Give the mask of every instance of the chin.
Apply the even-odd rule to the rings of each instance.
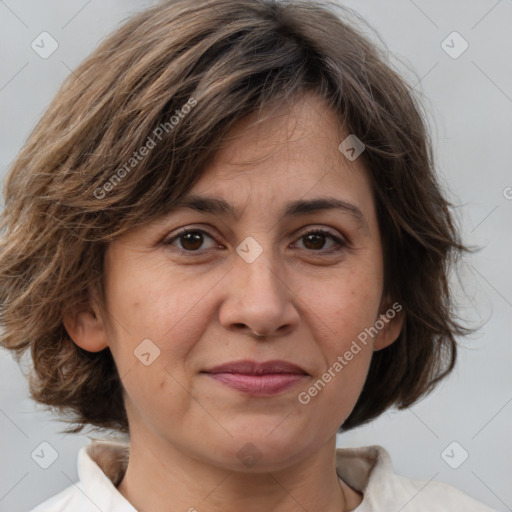
[[[232,471],[243,472],[258,472],[278,471],[289,466],[304,456],[306,448],[299,443],[302,437],[297,431],[291,432],[283,425],[278,426],[280,422],[276,422],[270,429],[265,422],[265,428],[246,428],[242,430],[227,429],[234,437],[222,436],[222,439],[213,444],[211,439],[207,440],[211,454],[216,464]],[[311,447],[311,454],[318,447]],[[212,446],[215,453],[211,452]]]

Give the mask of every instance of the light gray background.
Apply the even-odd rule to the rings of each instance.
[[[390,452],[395,471],[410,478],[445,481],[499,511],[512,511],[512,352],[510,340],[512,308],[512,274],[510,270],[512,202],[512,147],[512,1],[416,0],[353,0],[344,3],[360,12],[381,35],[385,45],[396,55],[395,66],[426,98],[440,173],[452,192],[451,197],[457,204],[466,242],[483,246],[482,252],[466,259],[460,277],[467,294],[459,293],[462,314],[473,322],[485,324],[478,333],[464,340],[457,368],[429,397],[407,411],[390,412],[369,425],[339,437],[338,446],[382,445]],[[121,20],[153,2],[138,0],[52,0],[0,0],[0,163],[2,179],[21,146],[64,79]],[[18,512],[29,509],[77,480],[76,453],[89,440],[84,436],[64,436],[58,432],[64,426],[29,400],[26,381],[10,355],[0,350],[0,511]],[[43,59],[31,49],[31,43],[42,31],[47,31],[58,41],[59,47],[48,59]],[[32,460],[31,453],[43,441],[49,442],[59,454],[56,462],[45,471]],[[469,48],[455,60],[444,51],[440,43],[455,30],[469,43]],[[440,455],[453,440],[461,445],[449,454],[456,460],[466,450],[470,456],[458,469],[452,469]]]

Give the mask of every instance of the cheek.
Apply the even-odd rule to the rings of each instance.
[[[218,276],[204,276],[200,279],[193,279],[185,272],[169,272],[162,264],[156,265],[147,264],[126,266],[122,272],[123,265],[118,265],[111,274],[107,296],[108,324],[111,332],[110,339],[112,347],[121,357],[131,354],[143,340],[150,339],[164,355],[168,353],[174,358],[187,352],[188,348],[204,328],[204,323],[209,319],[204,313],[207,296],[219,280]]]
[[[314,375],[308,387],[303,389],[298,398],[299,403],[307,408],[308,414],[316,424],[320,423],[325,433],[330,432],[342,425],[352,411],[360,395],[367,376],[373,352],[371,339],[361,336],[364,331],[364,323],[369,316],[347,308],[344,312],[339,314],[336,320],[331,320],[332,329],[324,339],[316,338],[322,355],[322,364]]]
[[[132,272],[130,279],[116,279],[117,288],[111,288],[109,297],[113,314],[109,316],[112,333],[111,350],[123,384],[128,409],[136,410],[133,417],[142,416],[160,423],[168,429],[175,425],[185,425],[188,420],[188,412],[195,402],[191,400],[189,378],[191,354],[211,320],[212,306],[209,295],[220,278],[213,280],[208,278],[193,280],[181,274],[166,275],[162,268],[157,272],[150,272],[151,267],[146,267],[144,274]]]
[[[123,380],[124,394],[124,401],[132,432],[139,428],[145,429],[144,425],[151,425],[161,432],[165,432],[173,438],[179,439],[183,431],[190,432],[197,427],[197,418],[204,419],[201,415],[202,409],[198,408],[196,404],[186,391],[186,381],[177,373],[175,368],[169,369],[163,359],[159,358],[150,367],[137,366],[127,373]],[[195,414],[190,413],[195,408]]]
[[[318,415],[330,427],[340,426],[351,412],[360,394],[366,378],[373,353],[373,338],[364,330],[373,325],[377,317],[382,290],[378,266],[367,265],[351,269],[316,287],[309,287],[310,292],[304,300],[308,317],[314,332],[315,340],[322,355],[322,365],[309,388],[305,389],[301,403],[317,411],[312,416]]]
[[[357,268],[351,268],[316,285],[312,281],[308,293],[303,297],[304,302],[317,319],[316,324],[317,330],[330,350],[344,351],[347,345],[369,326],[373,325],[378,316],[382,290],[382,281],[379,269],[368,265]]]
[[[328,347],[323,347],[324,364],[309,382],[307,387],[303,388],[297,398],[298,406],[309,419],[308,421],[310,430],[315,431],[317,436],[322,437],[318,431],[319,429],[327,436],[338,429],[346,420],[354,408],[363,388],[368,372],[373,352],[371,346],[358,342],[349,335],[345,338],[339,338]]]

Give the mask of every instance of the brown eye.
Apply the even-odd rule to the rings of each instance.
[[[208,239],[214,243],[214,239],[206,232],[199,229],[184,229],[163,244],[173,246],[180,252],[186,254],[194,254],[199,255],[210,249],[214,248],[215,244],[210,243],[210,246],[204,247]],[[348,243],[326,230],[315,230],[303,234],[299,239],[303,244],[303,249],[314,253],[327,254],[345,249]]]
[[[338,251],[343,249],[348,245],[343,240],[328,231],[322,230],[316,230],[305,233],[299,239],[303,241],[303,245],[306,250],[322,253],[329,253]],[[325,249],[325,244],[331,239],[331,246]]]
[[[306,248],[315,250],[322,249],[325,243],[326,238],[324,234],[316,233],[312,233],[305,236],[304,235],[305,244]]]
[[[194,251],[200,248],[203,243],[203,237],[202,233],[198,232],[190,232],[180,235],[179,239],[181,242],[182,248],[186,250],[190,250]]]
[[[179,250],[183,252],[199,252],[205,242],[206,238],[212,240],[214,239],[204,231],[200,230],[184,230],[164,243],[167,245],[175,246]],[[206,250],[212,247],[202,248]]]

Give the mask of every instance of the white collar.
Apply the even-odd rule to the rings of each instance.
[[[438,510],[442,511],[463,510],[467,512],[491,512],[491,509],[455,488],[440,482],[409,479],[394,473],[389,453],[381,446],[375,445],[353,448],[337,448],[336,453],[336,471],[345,483],[363,494],[363,502],[352,512],[385,512],[406,507],[408,511]],[[95,504],[97,508],[105,512],[138,512],[116,488],[124,474],[128,460],[129,444],[124,442],[106,441],[95,441],[80,450],[78,458],[78,471],[80,482],[74,485],[85,497],[81,501],[87,500]]]

